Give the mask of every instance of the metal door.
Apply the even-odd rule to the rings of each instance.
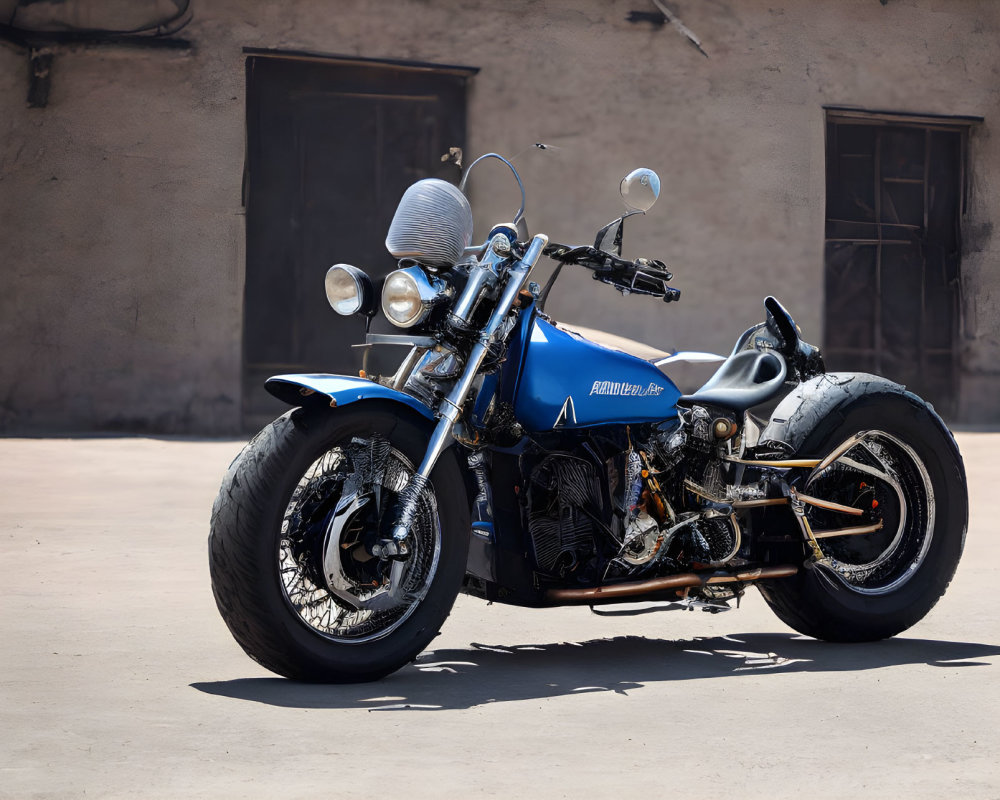
[[[348,345],[364,340],[363,320],[337,316],[326,303],[322,280],[328,267],[339,262],[355,264],[377,279],[396,266],[384,245],[385,234],[401,194],[416,179],[433,176],[457,181],[458,169],[440,159],[449,148],[465,146],[466,82],[475,69],[394,62],[383,62],[247,50],[247,167],[245,185],[247,243],[243,338],[243,426],[253,431],[282,412],[285,407],[265,392],[263,382],[270,375],[289,372],[356,372],[361,358]]]
[[[896,380],[934,404],[945,417],[954,413],[957,387],[960,283],[960,225],[967,126],[943,120],[922,120],[856,113],[827,113],[827,193],[824,355],[831,370],[868,371]]]

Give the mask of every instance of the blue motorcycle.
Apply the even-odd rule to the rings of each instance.
[[[690,353],[650,360],[588,337],[544,314],[545,301],[562,268],[579,267],[621,291],[678,300],[669,270],[659,260],[622,258],[624,220],[649,210],[659,193],[659,177],[649,169],[634,170],[620,184],[628,211],[600,231],[593,246],[566,246],[528,235],[523,220],[524,190],[513,164],[495,153],[486,156],[508,165],[521,188],[521,210],[476,245],[465,187],[435,179],[418,180],[402,197],[385,242],[400,267],[385,278],[379,302],[373,281],[357,267],[335,264],[324,279],[327,298],[335,313],[374,316],[378,307],[400,334],[367,334],[366,346],[404,346],[406,355],[392,376],[279,375],[266,382],[270,393],[294,407],[259,433],[232,463],[213,509],[209,547],[212,586],[219,610],[237,641],[254,660],[275,673],[301,681],[348,682],[378,679],[414,659],[438,633],[460,591],[494,602],[533,607],[635,603],[723,610],[755,585],[780,619],[804,635],[855,643],[892,636],[920,621],[945,591],[962,553],[968,514],[964,467],[954,439],[932,407],[896,383],[865,373],[827,373],[819,350],[803,341],[790,314],[772,296],[765,300],[766,320],[743,333],[713,376],[693,394],[682,394],[665,373],[675,360],[711,358]],[[529,279],[543,254],[559,263],[544,289]]]

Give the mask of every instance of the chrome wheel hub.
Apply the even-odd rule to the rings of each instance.
[[[818,566],[854,591],[862,594],[883,595],[896,590],[910,579],[925,559],[933,538],[935,515],[933,486],[924,463],[910,446],[888,433],[873,430],[863,432],[836,449],[842,451],[827,467],[809,477],[802,492],[862,510],[870,522],[880,523],[878,530],[860,535],[847,535],[824,539],[820,543],[824,557],[817,561]],[[812,529],[837,528],[836,513],[811,505],[806,515]]]
[[[415,471],[411,462],[383,438],[375,436],[366,439],[354,438],[348,443],[328,450],[308,468],[296,487],[283,517],[278,557],[281,584],[287,601],[302,622],[325,637],[347,643],[360,643],[387,636],[411,615],[427,592],[436,571],[440,552],[440,525],[433,495],[428,491],[422,495],[414,527],[413,548],[406,560],[380,559],[372,555],[372,547],[391,528],[398,496]]]

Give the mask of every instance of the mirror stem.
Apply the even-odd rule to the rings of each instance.
[[[620,258],[622,256],[624,221],[625,217],[623,214],[618,226],[613,243],[617,254]]]

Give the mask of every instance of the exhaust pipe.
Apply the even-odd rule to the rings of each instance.
[[[705,585],[755,581],[756,580],[789,577],[798,572],[798,567],[791,565],[766,567],[731,573],[718,572],[709,574],[684,573],[635,582],[608,585],[594,588],[576,589],[550,589],[544,595],[550,605],[595,605],[659,594],[665,591],[696,587]]]

